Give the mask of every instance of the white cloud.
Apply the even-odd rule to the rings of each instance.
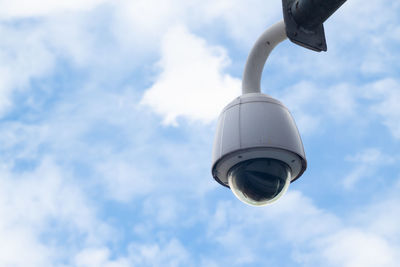
[[[24,227],[19,226],[15,226],[12,228],[5,228],[2,226],[0,231],[2,238],[2,242],[0,242],[1,253],[0,254],[0,264],[4,266],[18,266],[16,267],[29,266],[35,267],[44,266],[50,264],[50,252],[48,248],[42,244],[37,241],[37,238],[33,232],[29,229],[24,229]],[[23,252],[25,256],[21,257],[21,252]]]
[[[147,195],[155,190],[157,182],[153,179],[153,175],[136,166],[133,161],[129,164],[126,162],[109,161],[111,162],[104,162],[97,167],[98,176],[101,180],[100,182],[104,188],[107,196],[115,200],[123,202],[129,202],[135,197]]]
[[[94,207],[88,201],[79,187],[67,179],[67,174],[62,172],[51,160],[44,160],[34,171],[30,172],[13,173],[7,166],[3,165],[1,171],[0,188],[1,192],[0,197],[0,233],[2,237],[0,241],[0,266],[49,266],[56,261],[65,259],[69,253],[73,253],[82,246],[101,243],[110,239],[110,228],[105,224],[97,220]],[[63,241],[63,235],[67,235],[68,239]],[[24,255],[20,257],[23,250]]]
[[[116,8],[117,15],[115,21],[115,26],[117,30],[117,35],[126,42],[131,42],[152,47],[168,29],[177,24],[183,24],[187,26],[191,29],[199,29],[206,28],[212,31],[217,25],[226,29],[227,35],[231,37],[240,45],[250,46],[262,31],[269,25],[281,19],[281,2],[271,2],[266,9],[265,2],[261,0],[252,0],[248,1],[240,0],[207,0],[203,1],[197,0],[167,0],[162,2],[155,0],[137,0],[135,1],[117,1]],[[142,40],[134,40],[140,35]]]
[[[358,229],[345,229],[331,235],[318,242],[321,250],[322,258],[324,258],[324,263],[329,263],[324,266],[362,267],[373,267],[377,266],[394,267],[398,265],[399,255],[397,249],[383,238],[378,235]]]
[[[378,168],[383,166],[392,164],[395,162],[395,158],[391,156],[383,154],[379,149],[374,148],[370,148],[356,154],[356,155],[347,157],[346,160],[352,162],[356,165],[351,172],[343,179],[343,184],[346,189],[350,189],[354,187],[361,179],[366,179],[370,177],[375,175]]]
[[[352,127],[357,127],[359,132],[363,132],[366,128],[377,120],[388,128],[394,139],[400,139],[400,108],[398,104],[400,101],[400,83],[396,79],[390,78],[386,78],[362,84],[344,83],[335,84],[325,87],[309,81],[303,81],[288,87],[281,91],[273,91],[273,94],[287,106],[294,116],[302,134],[312,134],[317,133],[334,123],[339,124],[351,124]]]
[[[315,204],[299,192],[291,190],[278,202],[264,210],[260,209],[250,209],[237,202],[220,202],[210,223],[208,238],[213,239],[221,244],[225,249],[226,254],[235,253],[235,259],[246,257],[248,264],[258,264],[261,260],[259,256],[267,249],[272,253],[275,246],[279,250],[284,245],[289,256],[301,266],[357,267],[362,266],[377,266],[394,267],[400,258],[399,249],[398,228],[392,225],[392,232],[385,233],[379,226],[383,226],[382,220],[388,223],[393,219],[396,223],[399,218],[396,212],[388,213],[384,205],[387,201],[399,204],[398,197],[389,194],[387,198],[381,199],[379,206],[373,206],[368,203],[360,210],[355,210],[346,216],[339,217],[327,211],[317,208]],[[221,257],[218,262],[228,262],[232,264],[233,259],[228,260]],[[378,207],[380,212],[376,212]]]
[[[158,42],[161,36],[166,32],[168,28],[177,23],[180,23],[186,19],[188,10],[186,10],[190,2],[179,0],[166,0],[161,2],[156,0],[137,0],[135,1],[118,1],[116,8],[115,28],[119,37],[126,41],[134,42],[142,46],[148,45],[152,45],[151,42]],[[140,36],[140,40],[136,40]]]
[[[340,224],[338,218],[318,208],[306,197],[299,192],[291,190],[286,194],[284,198],[265,209],[250,208],[237,201],[219,203],[213,217],[210,220],[208,238],[214,239],[222,245],[226,250],[226,254],[235,254],[235,258],[224,259],[230,263],[238,263],[235,259],[240,259],[244,261],[249,265],[256,265],[261,259],[258,255],[262,255],[265,249],[272,250],[284,246],[288,246],[287,242],[295,248],[304,246],[314,240],[319,238],[329,232],[339,228]],[[287,253],[292,250],[287,248]]]
[[[176,26],[167,32],[162,44],[162,58],[157,64],[161,71],[152,87],[147,90],[144,95],[141,104],[149,106],[157,113],[163,116],[165,124],[176,124],[179,117],[184,117],[190,120],[200,120],[206,122],[210,122],[218,116],[224,106],[235,97],[239,95],[240,87],[240,80],[232,77],[228,74],[224,74],[224,68],[228,66],[229,60],[225,50],[220,47],[207,45],[206,41],[190,33],[183,26]]]
[[[120,85],[119,74],[123,79],[137,79],[134,75],[118,72],[124,65],[137,64],[144,69],[152,64],[129,54],[148,48],[130,46],[121,35],[157,49],[163,36],[159,75],[142,100],[171,124],[182,118],[207,122],[213,120],[225,104],[239,94],[240,81],[230,76],[226,69],[230,64],[227,50],[200,37],[203,27],[226,27],[228,35],[240,43],[252,42],[270,21],[269,14],[280,14],[279,1],[265,8],[265,1],[169,1],[133,1],[108,5],[112,14],[125,11],[125,16],[117,19],[121,29],[115,29],[113,24],[106,32],[112,40],[104,44],[103,25],[109,23],[100,19],[88,24],[97,15],[85,13],[103,1],[26,2],[26,8],[15,8],[24,1],[3,4],[0,17],[9,19],[45,16],[49,18],[15,29],[9,25],[0,27],[3,34],[0,70],[0,84],[3,112],[13,105],[12,95],[15,88],[27,90],[32,80],[50,75],[59,56],[77,68],[91,86],[71,87],[52,107],[38,106],[41,112],[34,114],[39,122],[2,122],[0,139],[2,164],[15,163],[18,158],[41,161],[46,153],[55,158],[21,174],[12,172],[10,167],[4,167],[0,181],[0,265],[29,266],[53,266],[60,258],[76,266],[124,266],[140,265],[189,266],[194,258],[203,258],[203,265],[224,266],[235,261],[239,264],[257,262],[266,251],[273,251],[277,242],[285,247],[284,251],[306,266],[355,266],[372,264],[390,266],[398,261],[399,235],[399,200],[393,196],[361,211],[356,207],[353,214],[341,217],[318,207],[308,198],[296,191],[289,192],[279,203],[264,210],[245,209],[238,203],[218,203],[213,218],[208,217],[214,209],[212,190],[217,186],[202,163],[208,161],[208,150],[197,126],[191,132],[178,132],[189,140],[171,141],[172,135],[164,138],[152,134],[160,128],[147,126],[153,124],[142,110],[132,108],[138,99],[127,93],[131,88],[108,93],[113,89],[97,80],[116,79],[115,88]],[[281,100],[295,111],[300,128],[316,132],[328,118],[339,122],[358,118],[359,100],[369,99],[370,113],[377,115],[398,138],[399,124],[397,101],[398,82],[392,80],[370,88],[365,95],[348,83],[320,88],[315,81],[289,86]],[[96,217],[96,209],[83,191],[87,183],[95,186],[100,184],[105,195],[96,195],[96,205],[109,198],[126,203],[139,196],[141,201],[131,202],[138,207],[134,218],[137,232],[149,237],[161,237],[159,241],[134,242],[123,258],[114,254],[125,253],[124,248],[115,252],[112,248],[109,226]],[[348,67],[343,69],[342,61],[330,61],[338,55],[330,51],[330,58],[316,55],[317,61],[310,60],[307,72],[318,76],[320,71],[334,79],[365,62],[360,73],[385,73],[387,60],[380,62],[372,57],[351,63],[347,52],[340,55]],[[351,158],[365,165],[373,165],[384,153],[372,150]],[[206,252],[194,250],[205,243],[217,251],[230,252],[214,258],[204,259]],[[177,239],[191,229],[198,234],[191,245]],[[363,44],[372,44],[382,53],[382,42],[369,42],[370,34]],[[358,3],[360,9],[369,8],[368,17],[375,8]],[[340,26],[341,33],[358,18],[354,17],[346,26]],[[377,25],[360,22],[357,27],[373,27]],[[348,182],[355,185],[363,171]],[[104,67],[104,75],[98,75],[97,68]],[[209,226],[206,242],[202,231]],[[64,162],[67,166],[62,168],[53,162]],[[374,33],[379,32],[383,25],[378,18],[379,26]],[[353,31],[348,40],[357,40]],[[71,16],[70,11],[86,11]],[[117,221],[118,226],[131,222]],[[305,67],[299,63],[293,70]],[[96,172],[93,178],[86,171]],[[69,237],[58,236],[61,231]],[[186,229],[177,229],[186,223]]]
[[[400,103],[400,84],[397,80],[388,78],[388,79],[379,80],[373,83],[365,85],[365,97],[371,100],[373,103],[370,108],[372,112],[380,116],[383,124],[387,126],[390,131],[395,138],[400,139],[400,105],[397,103]]]
[[[128,247],[127,255],[123,257],[113,258],[109,249],[105,247],[95,248],[86,248],[75,255],[71,266],[84,267],[112,267],[135,266],[167,266],[171,267],[180,266],[196,266],[190,258],[190,254],[185,248],[179,240],[175,239],[151,243],[131,243]]]
[[[76,255],[75,254],[74,262],[73,266],[80,267],[122,267],[126,266],[127,267],[131,266],[127,258],[121,258],[114,260],[110,260],[111,254],[108,248],[88,248],[81,251]]]
[[[43,0],[36,0],[32,1],[28,0],[15,0],[11,2],[4,0],[0,1],[0,18],[5,19],[32,17],[53,15],[57,13],[68,11],[88,10],[103,2],[107,0],[69,0],[67,1],[63,0],[59,1]]]
[[[190,256],[188,252],[181,243],[181,242],[175,239],[172,239],[166,242],[150,244],[131,244],[129,248],[131,261],[134,266],[167,266],[171,267],[180,266],[192,266],[194,265],[190,259]]]
[[[400,188],[400,181],[388,180],[390,190],[377,192],[376,196],[373,199],[374,201],[365,207],[361,208],[353,220],[364,228],[383,237],[393,243],[397,243],[395,247],[399,247],[398,241],[400,240],[400,232],[398,226],[400,223],[400,198],[398,191]]]
[[[242,0],[207,0],[205,1],[199,1],[193,9],[199,8],[204,19],[201,21],[200,17],[196,18],[203,23],[213,24],[222,21],[226,27],[231,36],[242,45],[251,46],[255,42],[257,37],[270,25],[282,19],[281,8],[281,2],[277,1],[272,1],[266,6],[264,1],[260,0],[250,0],[246,1]]]
[[[175,198],[171,196],[149,196],[143,204],[143,213],[156,220],[159,225],[170,225],[176,223],[180,220],[183,220],[178,216],[185,213],[181,211],[186,207]]]
[[[277,92],[278,99],[282,101],[294,115],[297,123],[302,134],[311,134],[321,131],[327,124],[331,124],[332,122],[341,123],[352,120],[352,122],[359,117],[358,113],[359,105],[356,100],[358,90],[355,90],[353,86],[346,84],[339,84],[327,87],[319,86],[313,82],[303,81],[285,89],[281,92]]]
[[[30,87],[30,83],[32,79],[42,77],[51,73],[53,67],[55,62],[54,56],[43,41],[43,37],[45,32],[40,29],[33,27],[27,27],[17,31],[13,27],[9,26],[0,25],[0,34],[7,37],[0,40],[1,47],[0,52],[0,115],[3,115],[9,108],[13,106],[12,97],[13,90],[25,90]]]

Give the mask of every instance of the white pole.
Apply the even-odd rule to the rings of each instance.
[[[269,55],[276,45],[288,38],[286,34],[285,24],[283,20],[272,26],[263,33],[256,42],[249,55],[247,61],[244,72],[242,83],[242,94],[253,93],[261,93],[261,88],[260,86],[262,73],[265,63]]]

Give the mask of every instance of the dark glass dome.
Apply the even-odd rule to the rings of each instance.
[[[286,191],[290,183],[290,178],[291,174],[290,169],[286,164],[280,161],[272,159],[253,159],[241,162],[234,166],[228,173],[228,180],[230,188],[238,199],[248,204],[256,206],[263,206],[276,200],[282,196]]]

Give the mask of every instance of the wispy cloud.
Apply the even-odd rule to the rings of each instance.
[[[225,105],[236,96],[239,95],[240,85],[240,80],[224,73],[224,68],[229,64],[229,60],[224,49],[220,47],[207,45],[204,40],[189,33],[183,26],[177,26],[167,32],[162,45],[162,57],[158,65],[162,70],[152,87],[146,91],[142,100],[141,104],[149,106],[156,112],[164,117],[164,124],[177,124],[177,118],[181,116],[191,120],[201,120],[207,122],[213,121]]]
[[[377,168],[392,164],[396,162],[396,158],[392,156],[387,155],[383,154],[380,150],[375,148],[370,148],[372,149],[367,149],[359,153],[354,156],[348,156],[347,160],[352,162],[356,165],[351,172],[343,179],[343,184],[346,189],[351,189],[355,185],[360,182],[361,179],[366,179],[372,176],[376,176]]]

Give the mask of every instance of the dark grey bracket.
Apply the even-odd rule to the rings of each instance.
[[[298,24],[295,20],[292,13],[292,7],[297,0],[282,0],[283,6],[283,11],[284,19],[286,27],[286,32],[289,40],[299,45],[312,50],[319,52],[323,51],[327,51],[327,46],[325,36],[324,28],[322,23],[316,26],[311,29],[307,29]]]
[[[288,38],[293,42],[309,49],[320,52],[321,51],[326,51],[327,49],[323,24],[338,8],[344,4],[347,0],[282,0],[285,25]]]

